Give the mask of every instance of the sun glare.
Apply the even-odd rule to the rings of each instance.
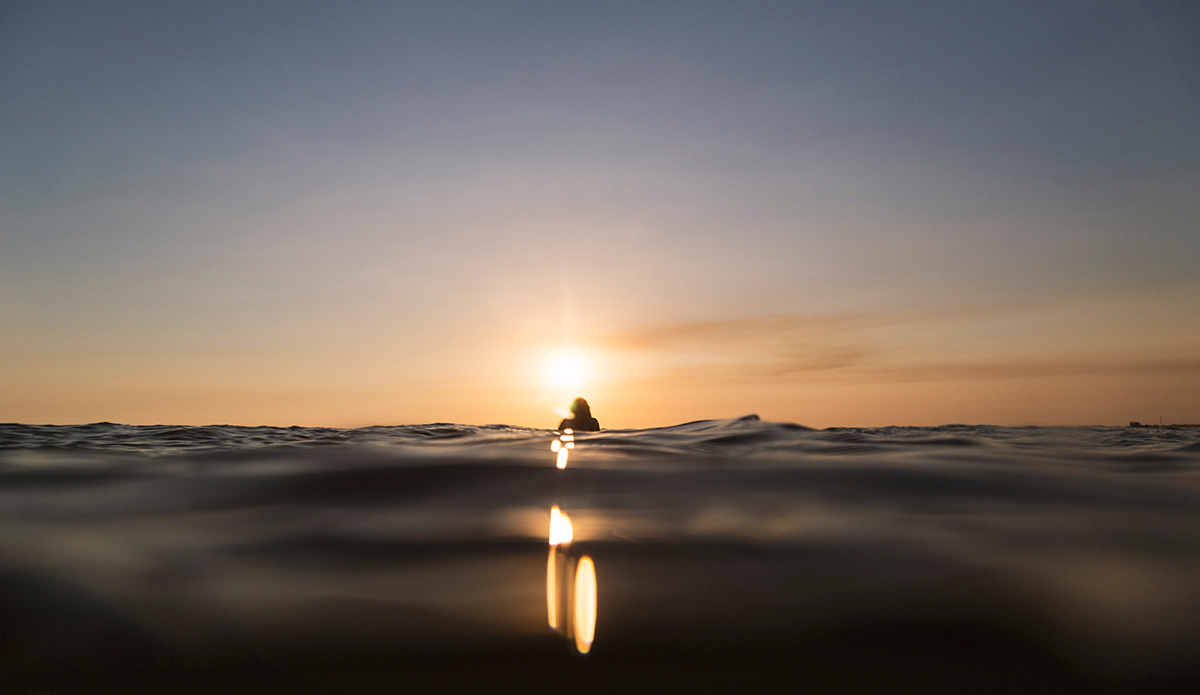
[[[579,356],[571,353],[562,353],[552,358],[549,367],[550,377],[555,386],[567,389],[578,389],[585,385],[586,379],[586,368]]]

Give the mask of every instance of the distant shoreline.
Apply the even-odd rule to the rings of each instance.
[[[1131,421],[1128,426],[1130,427],[1145,428],[1200,428],[1200,424],[1144,424],[1137,421]]]

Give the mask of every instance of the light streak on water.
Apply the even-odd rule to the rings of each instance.
[[[594,640],[597,609],[597,584],[594,564],[590,557],[586,556],[580,559],[575,575],[573,605],[573,627],[576,649],[582,654],[588,653]]]
[[[570,543],[573,539],[573,528],[569,516],[561,512],[558,506],[553,506],[551,510],[549,530],[549,544],[553,546]]]

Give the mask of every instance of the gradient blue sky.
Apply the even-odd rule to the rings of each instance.
[[[1200,420],[1200,8],[1192,3],[192,3],[8,3],[0,5],[0,422],[94,421],[333,425],[441,421],[551,425],[569,389],[546,379],[545,364],[561,351],[574,352],[589,372],[582,389],[605,425],[643,426],[748,413],[819,426],[971,422],[1065,424]]]

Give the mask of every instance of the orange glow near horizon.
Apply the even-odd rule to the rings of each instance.
[[[569,346],[547,347],[529,350],[525,359],[532,368],[530,375],[537,377],[524,385],[528,395],[538,394],[556,417],[560,419],[571,418],[569,404],[578,396],[590,398],[594,394],[606,392],[629,382],[629,376],[614,363],[615,352],[595,345],[574,344]]]
[[[761,418],[822,428],[832,426],[938,425],[955,422],[1006,425],[1123,425],[1130,421],[1184,423],[1200,421],[1196,392],[1200,387],[1200,324],[1180,316],[1200,316],[1200,298],[1167,295],[1149,306],[1133,298],[1084,298],[1019,305],[964,307],[911,313],[892,311],[755,316],[686,323],[580,320],[590,331],[571,344],[548,345],[541,338],[545,325],[466,327],[433,345],[415,345],[400,355],[381,337],[336,347],[288,335],[289,347],[267,344],[222,352],[198,342],[195,352],[175,353],[177,346],[149,341],[136,352],[114,342],[96,355],[69,341],[50,350],[16,352],[7,363],[10,371],[0,406],[0,421],[36,424],[72,424],[106,421],[133,424],[320,426],[347,427],[438,422],[554,428],[572,397],[585,396],[604,429],[659,427],[695,420],[758,414]],[[554,374],[580,382],[580,388],[564,389]]]

